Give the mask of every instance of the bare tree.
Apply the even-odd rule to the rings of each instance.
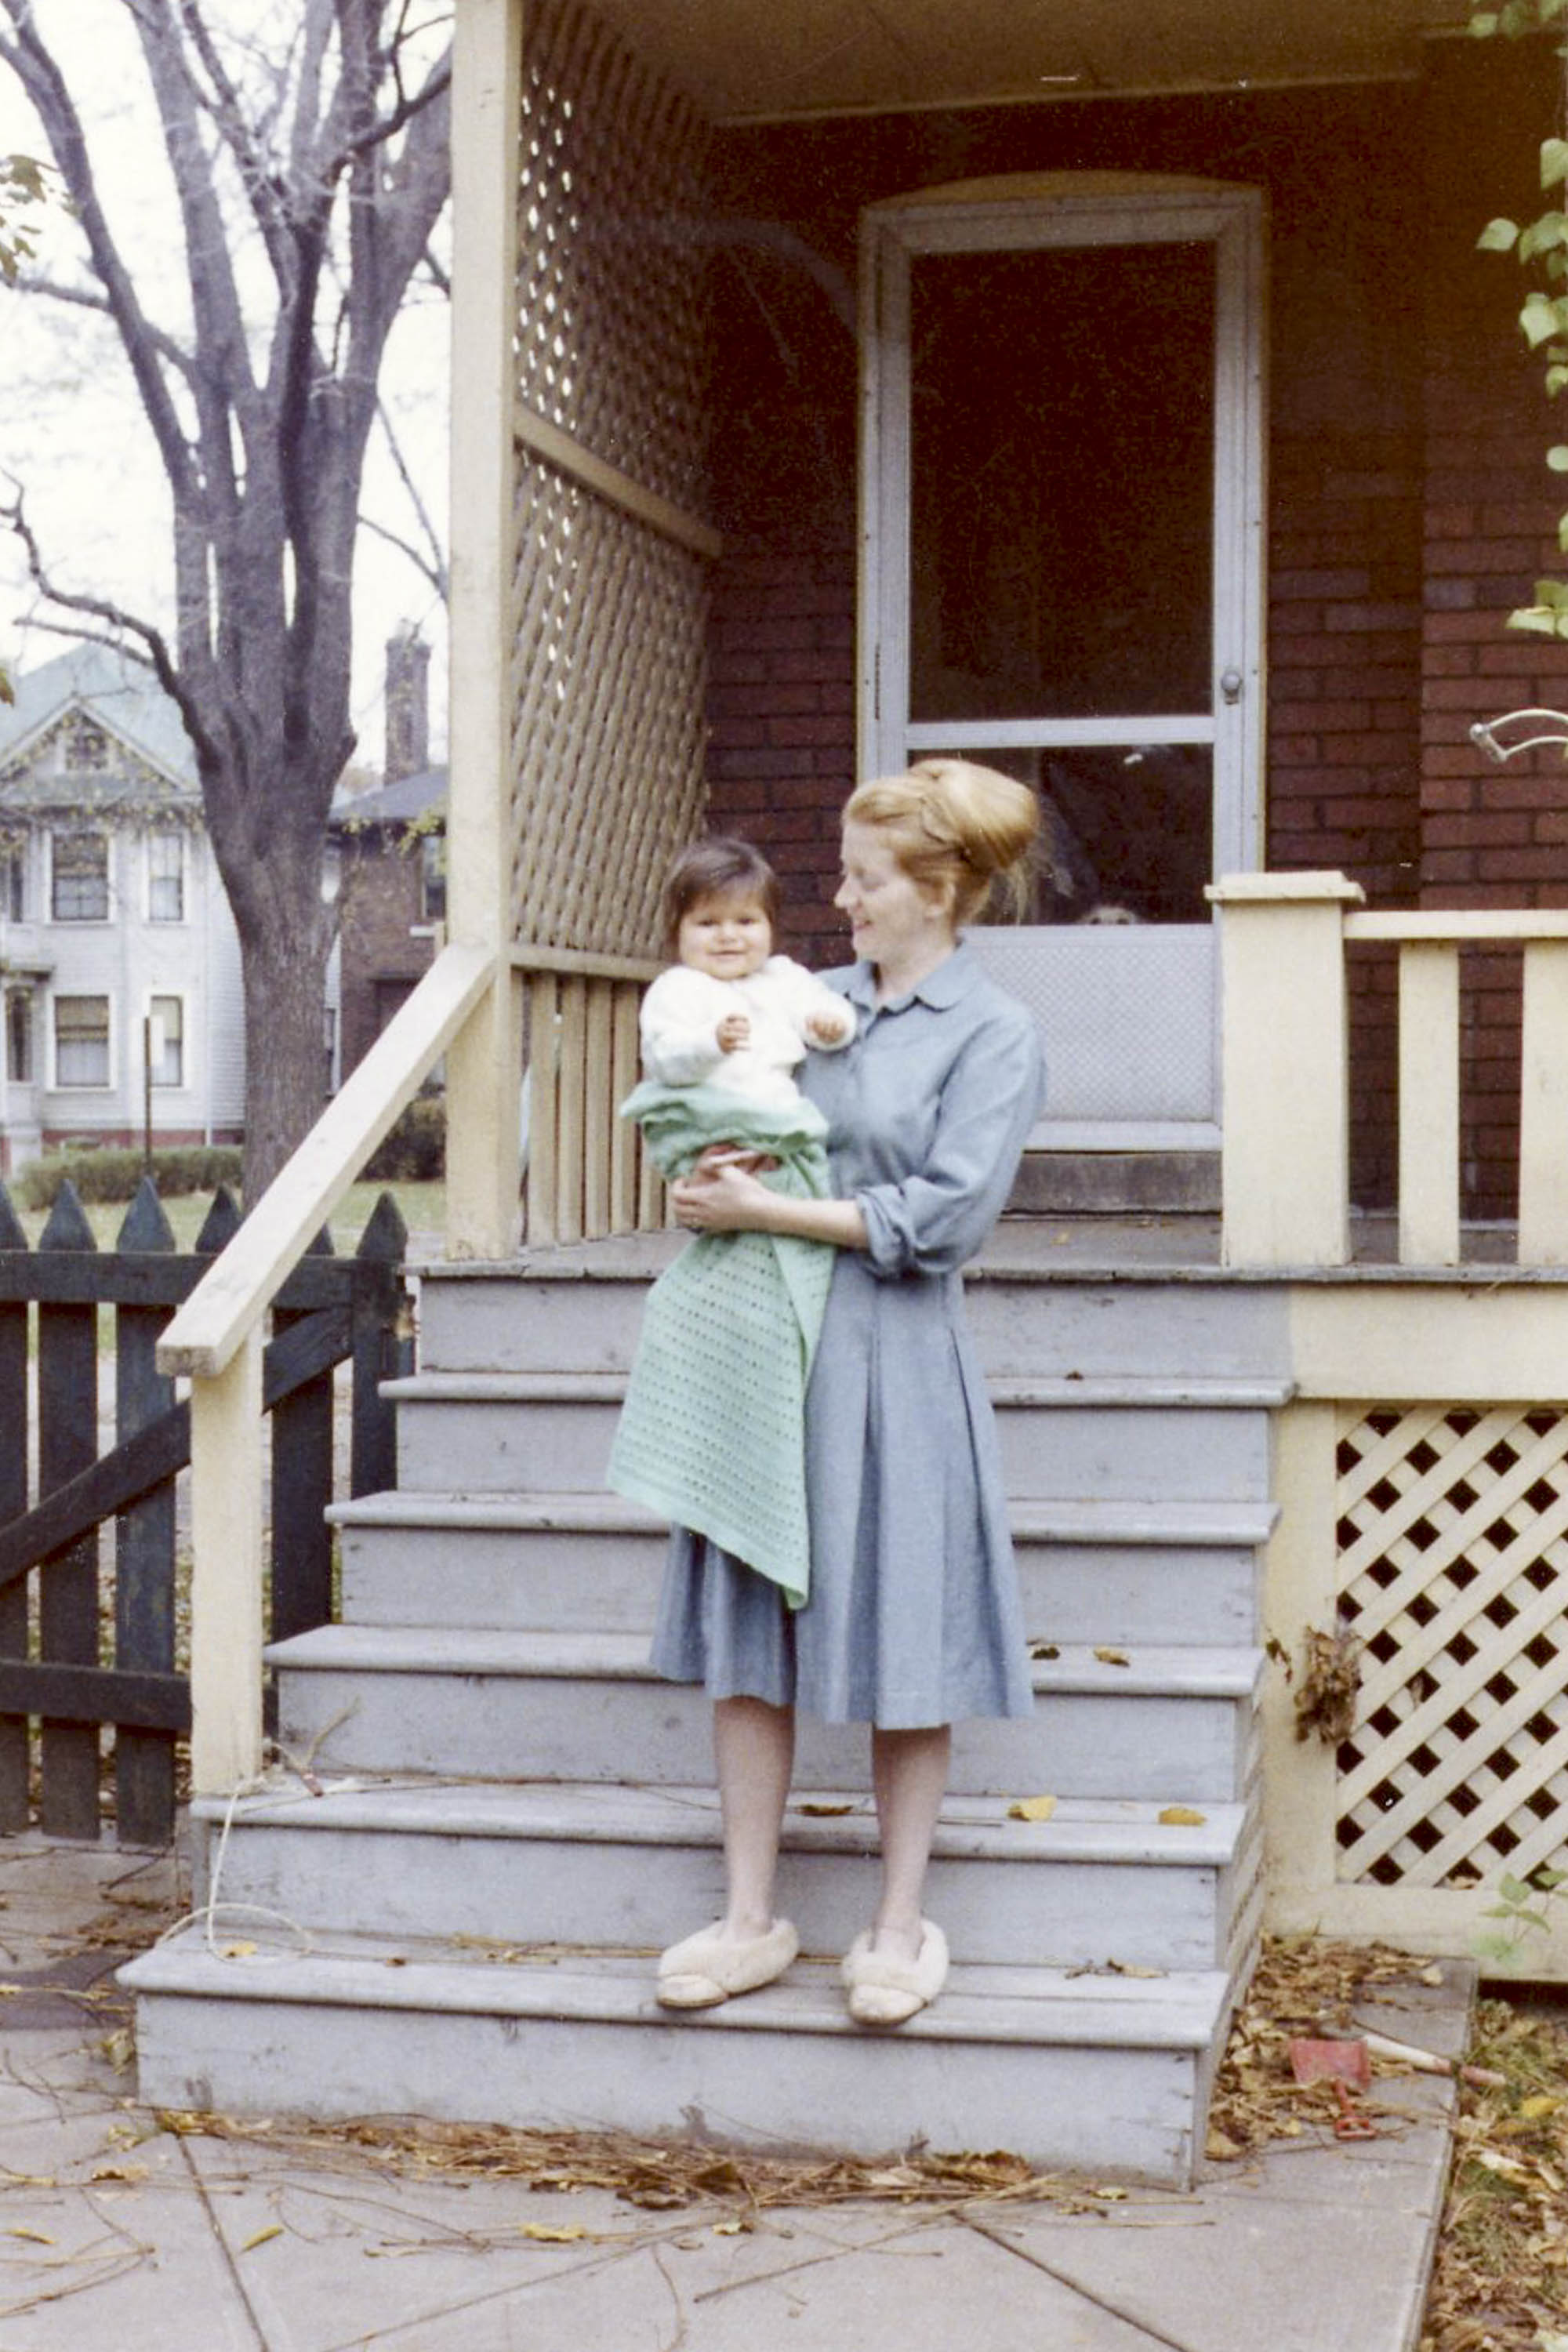
[[[319,886],[329,800],[354,743],[350,716],[353,571],[366,448],[377,418],[378,378],[388,336],[448,194],[449,59],[416,21],[414,0],[289,0],[281,45],[272,48],[210,0],[117,0],[133,24],[183,225],[189,331],[160,322],[103,201],[82,111],[63,66],[63,37],[80,40],[79,0],[0,0],[0,55],[31,99],[86,242],[84,282],[44,289],[107,315],[121,342],[174,498],[174,626],[170,633],[116,604],[57,587],[16,505],[37,583],[82,635],[106,634],[139,651],[181,709],[197,762],[207,824],[239,932],[247,1002],[246,1189],[254,1200],[317,1114],[323,1088],[322,1006],[330,925]]]

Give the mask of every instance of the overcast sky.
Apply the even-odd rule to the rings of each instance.
[[[0,369],[4,369],[0,465],[25,485],[27,509],[56,577],[74,590],[103,593],[164,626],[172,617],[171,511],[161,465],[112,328],[79,310],[0,289]],[[85,118],[101,191],[121,248],[133,258],[144,308],[176,332],[186,312],[177,229],[161,140],[123,0],[37,0],[39,23],[51,34]],[[362,758],[378,765],[382,749],[381,696],[384,640],[404,621],[419,623],[432,644],[433,748],[440,757],[445,736],[446,620],[428,581],[384,541],[362,532],[356,567],[356,642],[353,707]],[[395,330],[383,383],[424,499],[445,535],[448,315],[444,301],[425,292]],[[0,532],[0,656],[23,671],[65,649],[65,641],[26,625],[39,607],[17,542]],[[378,435],[367,475],[364,510],[407,539],[416,536],[405,495]],[[0,152],[47,153],[37,121],[10,72],[0,67]],[[51,223],[40,257],[54,277],[81,278],[81,238],[68,219]],[[289,0],[208,0],[211,16],[235,9],[247,28]]]

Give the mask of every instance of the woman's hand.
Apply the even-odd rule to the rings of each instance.
[[[779,1197],[759,1181],[757,1171],[777,1165],[762,1155],[721,1144],[705,1150],[689,1174],[672,1184],[670,1197],[679,1226],[696,1232],[767,1231]]]

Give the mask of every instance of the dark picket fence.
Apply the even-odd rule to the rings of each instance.
[[[154,1364],[156,1337],[242,1222],[233,1198],[220,1190],[190,1255],[180,1255],[152,1183],[144,1181],[110,1251],[100,1249],[73,1187],[64,1184],[36,1248],[30,1248],[5,1187],[0,1184],[0,1834],[20,1831],[34,1822],[48,1835],[97,1839],[103,1808],[102,1731],[113,1728],[113,1816],[122,1843],[160,1845],[174,1834],[177,1744],[190,1722],[188,1677],[176,1671],[176,1475],[190,1460],[189,1407]],[[382,1195],[353,1258],[336,1257],[325,1234],[280,1291],[264,1360],[264,1406],[272,1417],[270,1597],[272,1633],[279,1639],[330,1621],[332,1612],[332,1535],[323,1515],[333,1491],[333,1370],[352,1360],[351,1493],[360,1495],[396,1485],[395,1420],[379,1382],[409,1366],[403,1221],[390,1194]],[[100,1309],[113,1310],[114,1444],[99,1454]],[[37,1493],[30,1496],[29,1318],[36,1314]],[[112,1560],[100,1557],[100,1528],[116,1520]]]

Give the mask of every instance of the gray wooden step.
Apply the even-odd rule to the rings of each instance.
[[[989,1382],[1009,1494],[1034,1496],[1267,1502],[1271,1487],[1272,1438],[1269,1412],[1289,1397],[1289,1384],[1259,1380],[1067,1376],[1032,1379],[1001,1375]],[[425,1371],[384,1386],[398,1405],[399,1480],[408,1489],[474,1493],[515,1492],[547,1484],[552,1490],[593,1491],[603,1485],[625,1381],[616,1373]]]
[[[333,1506],[327,1514],[341,1532],[342,1616],[356,1623],[645,1630],[651,1626],[667,1539],[664,1524],[639,1507],[602,1493],[450,1495],[432,1490],[381,1494]],[[1071,1643],[1127,1642],[1249,1643],[1257,1638],[1261,1547],[1278,1515],[1269,1505],[1022,1498],[1010,1510],[1026,1621],[1033,1633]]]
[[[337,1770],[689,1784],[710,1773],[710,1708],[700,1691],[657,1678],[647,1664],[645,1642],[632,1633],[337,1625],[300,1636],[268,1652],[279,1673],[280,1740],[295,1755],[309,1751]],[[1263,1658],[1254,1648],[1134,1646],[1110,1662],[1078,1645],[1059,1644],[1059,1655],[1034,1663],[1037,1708],[1029,1721],[968,1723],[956,1729],[952,1784],[956,1792],[1152,1798],[1163,1802],[1239,1800],[1248,1784],[1258,1747],[1255,1710]],[[864,1728],[802,1723],[797,1774],[804,1785],[865,1787]]]
[[[420,1937],[468,1935],[502,1945],[557,1943],[661,1948],[722,1909],[719,1807],[712,1787],[626,1788],[592,1784],[395,1783],[353,1779],[326,1781],[319,1797],[292,1784],[238,1804],[195,1800],[194,1821],[223,1827],[220,1897],[310,1922],[313,1930]],[[1118,1961],[1174,1969],[1229,1965],[1260,1855],[1256,1811],[1215,1804],[1191,1823],[1161,1822],[1156,1805],[1065,1800],[1047,1822],[1011,1820],[1003,1798],[946,1800],[934,1841],[927,1908],[943,1925],[954,1958],[988,1963],[1071,1966]],[[822,1790],[795,1793],[784,1824],[779,1903],[816,1950],[842,1951],[870,1916],[876,1901],[876,1822],[868,1797]]]
[[[1204,2114],[1233,1993],[1223,1971],[1182,1973],[1153,1980],[1034,1969],[955,1967],[942,2000],[894,2034],[861,2032],[847,2020],[834,1967],[800,1961],[778,1985],[682,2021],[658,2008],[647,1958],[552,1953],[498,1962],[448,1948],[335,1938],[302,1951],[247,1927],[247,1956],[225,1959],[196,1927],[140,1957],[120,1973],[136,2000],[141,2097],[154,2107],[341,2117],[389,2113],[552,2128],[612,2128],[677,2139],[697,2136],[879,2155],[921,2141],[938,2149],[1008,2147],[1038,2166],[1187,2184],[1202,2144]]]
[[[1002,1225],[966,1277],[966,1316],[986,1371],[1270,1376],[1290,1362],[1286,1302],[1280,1286],[1216,1278],[1215,1269],[1192,1266],[1136,1274],[1034,1264],[1026,1269],[1008,1225]],[[419,1359],[426,1370],[626,1370],[635,1349],[647,1281],[682,1247],[682,1236],[669,1233],[500,1265],[438,1265],[420,1270]]]

